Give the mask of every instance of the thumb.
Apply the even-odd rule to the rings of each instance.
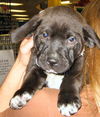
[[[23,40],[23,42],[21,44],[20,48],[22,53],[26,53],[30,52],[30,51],[34,44],[33,39],[33,37],[32,37],[28,39],[27,38]]]

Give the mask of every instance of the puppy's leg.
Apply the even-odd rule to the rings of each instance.
[[[21,89],[18,90],[13,97],[10,102],[10,107],[14,109],[21,109],[32,97],[32,96],[36,91],[37,90],[42,88],[44,84],[46,79],[46,75],[41,68],[39,68],[35,66],[34,66],[30,68],[30,71],[29,69],[26,75],[25,74],[25,79],[26,79],[21,88]]]
[[[82,84],[83,76],[83,67],[84,59],[82,56],[78,58],[75,62],[71,69],[67,72],[66,72],[65,76],[61,85],[60,92],[58,98],[58,105],[59,111],[63,114],[61,115],[69,116],[74,114],[80,109],[81,105],[80,94],[79,95],[81,88],[82,90],[82,86],[83,82]]]

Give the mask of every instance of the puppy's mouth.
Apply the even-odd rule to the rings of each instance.
[[[56,72],[52,69],[48,70],[46,70],[47,73],[51,73],[56,74],[58,73]]]
[[[57,73],[56,71],[52,69],[47,69],[49,70],[44,70],[48,73],[58,74]],[[38,62],[36,58],[36,64],[39,68],[40,66],[38,63]]]

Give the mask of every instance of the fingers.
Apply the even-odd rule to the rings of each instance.
[[[33,37],[29,38],[30,39],[26,38],[22,41],[22,42],[20,46],[20,49],[22,53],[28,53],[30,51],[34,44],[33,39]]]

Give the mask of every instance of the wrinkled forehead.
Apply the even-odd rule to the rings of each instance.
[[[48,27],[52,27],[50,28],[54,27],[62,29],[66,28],[64,29],[68,28],[74,31],[74,30],[79,31],[81,31],[83,26],[83,21],[80,20],[82,20],[78,14],[74,14],[74,10],[72,14],[72,12],[67,13],[69,12],[65,10],[66,11],[61,10],[57,9],[59,10],[48,9],[50,10],[44,11],[43,10],[44,14],[42,18],[41,27],[42,25]]]
[[[46,9],[41,12],[40,13],[41,16],[44,16],[41,18],[45,19],[54,20],[58,21],[59,20],[60,24],[62,21],[73,23],[71,22],[85,23],[85,21],[83,17],[81,16],[83,15],[79,15],[81,14],[77,12],[71,8],[67,7],[60,6],[56,7],[51,7]]]
[[[60,16],[57,15],[51,18],[46,17],[48,16],[44,17],[44,19],[42,21],[40,26],[38,27],[41,29],[45,31],[46,30],[50,30],[48,31],[54,32],[54,31],[66,33],[67,32],[73,32],[71,33],[76,32],[77,34],[77,32],[81,34],[82,32],[82,24],[78,22],[73,21],[73,19],[67,20],[69,19],[65,16],[60,17]]]

